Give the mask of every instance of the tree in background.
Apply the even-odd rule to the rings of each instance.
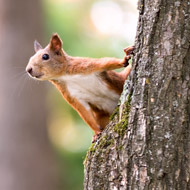
[[[33,82],[29,83],[23,76],[18,76],[18,70],[21,70],[23,75],[29,57],[30,57],[33,50],[32,44],[34,39],[42,36],[42,31],[41,8],[38,0],[29,1],[21,0],[17,1],[7,0],[0,0],[0,58],[1,56],[0,65],[1,65],[0,74],[1,78],[0,83],[0,189],[5,190],[53,190],[57,189],[57,171],[54,156],[47,138],[46,125],[45,94],[44,84],[37,84]]]
[[[135,45],[136,49],[136,54],[134,58],[133,69],[130,80],[126,82],[120,105],[113,116],[112,121],[96,143],[92,145],[88,153],[85,163],[84,190],[106,189],[115,190],[138,189],[157,189],[161,190],[166,189],[186,190],[190,189],[190,89],[190,4],[188,0],[184,1],[173,0],[173,1],[142,1],[139,1],[139,20]]]

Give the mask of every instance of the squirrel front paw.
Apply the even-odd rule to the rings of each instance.
[[[127,67],[129,64],[129,60],[130,60],[132,55],[134,55],[134,53],[135,47],[133,46],[131,46],[126,48],[125,47],[124,51],[126,55],[124,59],[124,67]]]

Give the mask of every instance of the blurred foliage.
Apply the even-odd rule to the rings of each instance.
[[[123,41],[122,37],[117,36],[117,39],[112,36],[105,35],[101,35],[101,34],[97,32],[90,18],[90,12],[92,5],[94,1],[90,0],[62,1],[58,1],[44,0],[44,18],[46,29],[46,41],[49,40],[52,33],[57,32],[63,40],[63,47],[65,51],[69,54],[73,56],[100,57],[110,56],[113,57],[118,56],[122,57],[124,55],[123,51],[123,47],[127,47],[126,41]]]
[[[123,38],[124,37],[107,35],[98,33],[90,18],[90,13],[92,5],[97,1],[89,0],[43,0],[44,20],[45,24],[44,25],[45,41],[48,42],[50,38],[51,34],[55,32],[59,34],[63,41],[63,48],[68,54],[74,56],[97,57],[104,57],[108,56],[113,57],[124,57],[123,48],[128,45]],[[49,127],[49,133],[50,139],[57,152],[61,173],[62,189],[69,190],[83,190],[83,160],[87,150],[91,143],[92,136],[93,134],[90,128],[86,125],[75,111],[65,102],[59,93],[55,88],[50,88],[47,100],[50,112],[50,115],[48,123]]]

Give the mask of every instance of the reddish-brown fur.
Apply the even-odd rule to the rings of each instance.
[[[61,40],[57,34],[52,36],[49,44],[46,48],[42,49],[39,43],[35,41],[35,47],[36,53],[30,60],[28,65],[26,69],[29,74],[33,77],[39,80],[48,80],[54,84],[58,89],[61,93],[66,101],[76,110],[83,119],[92,129],[96,135],[100,133],[105,127],[109,123],[110,110],[105,110],[101,109],[91,101],[85,103],[87,103],[90,109],[90,110],[82,104],[80,100],[70,94],[68,87],[64,82],[59,79],[59,77],[64,76],[72,76],[76,75],[87,76],[93,73],[97,73],[98,80],[102,80],[102,84],[106,85],[106,88],[110,89],[110,94],[112,91],[119,95],[120,95],[123,89],[123,85],[125,80],[128,76],[132,65],[128,65],[128,61],[130,58],[130,54],[132,54],[134,47],[130,47],[124,50],[127,56],[123,59],[111,58],[103,58],[97,59],[89,58],[73,57],[69,56],[64,52],[62,48],[62,44]],[[119,73],[112,71],[113,69],[122,68],[123,66],[127,66],[123,71]],[[42,60],[42,55],[47,54],[51,57],[47,60]]]

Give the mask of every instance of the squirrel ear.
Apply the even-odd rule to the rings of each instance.
[[[52,50],[57,54],[59,55],[61,51],[62,47],[62,41],[58,35],[59,34],[53,34],[50,41],[50,46],[51,50]]]
[[[36,53],[38,51],[43,48],[42,47],[40,44],[36,39],[34,42],[34,49]]]

